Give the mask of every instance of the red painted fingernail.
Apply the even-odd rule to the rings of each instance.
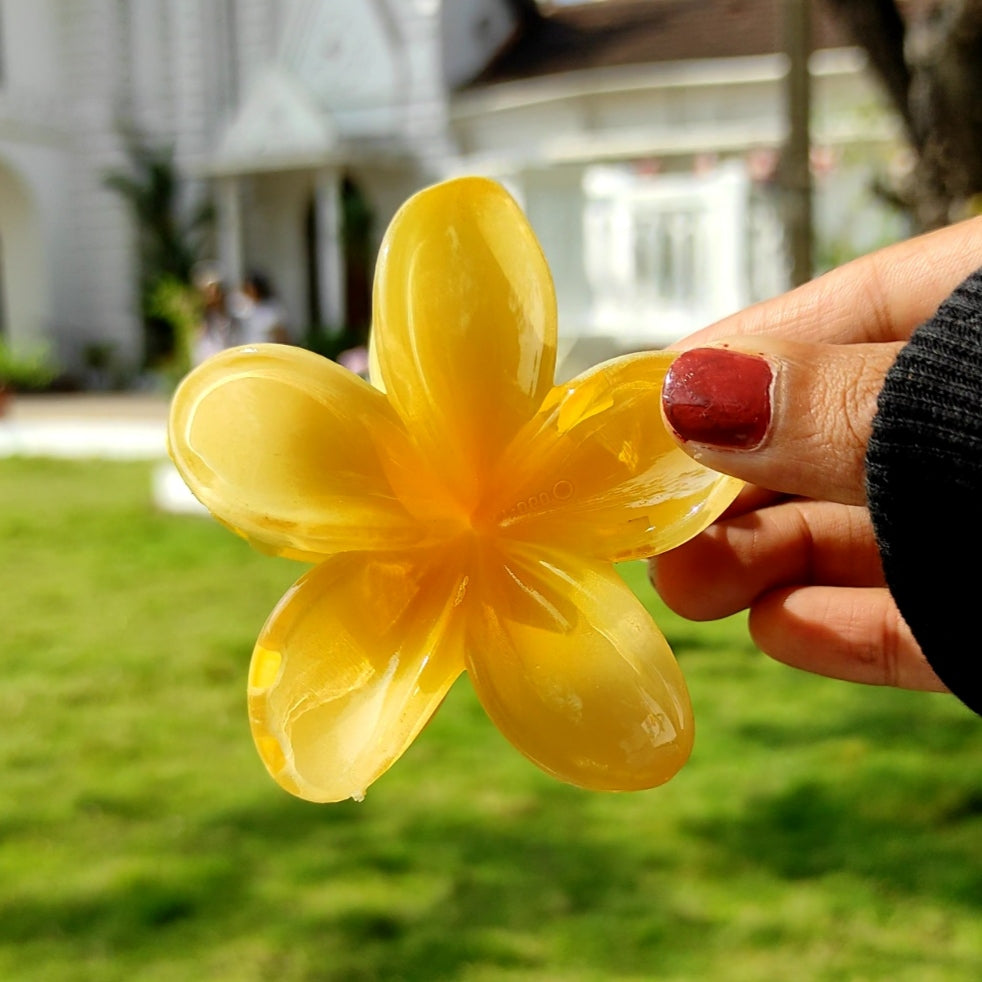
[[[757,447],[765,438],[771,415],[772,368],[764,358],[724,348],[697,348],[683,353],[672,363],[664,383],[662,398],[666,418],[680,439],[725,449],[748,450]]]

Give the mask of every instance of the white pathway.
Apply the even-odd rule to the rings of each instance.
[[[153,471],[151,492],[154,502],[163,510],[187,513],[205,512],[190,493],[167,458],[166,441],[167,401],[159,397],[134,394],[106,395],[79,394],[62,396],[16,396],[9,413],[0,418],[0,458],[15,456],[86,459],[144,460],[160,461]]]
[[[97,394],[74,394],[70,395],[18,395],[12,401],[8,412],[0,418],[0,456],[16,455],[78,458],[153,459],[166,458],[166,421],[168,404],[165,398],[136,394],[105,395]]]

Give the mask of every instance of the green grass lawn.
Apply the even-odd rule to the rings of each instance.
[[[698,733],[693,759],[668,786],[641,794],[609,795],[578,791],[542,775],[497,735],[462,678],[430,728],[361,803],[319,806],[294,800],[270,782],[252,748],[243,705],[246,669],[254,635],[299,567],[259,555],[208,520],[157,515],[149,505],[148,465],[1,460],[0,465],[0,660],[0,978],[6,982],[250,980],[517,980],[541,982],[604,980],[927,982],[982,979],[982,723],[947,697],[857,687],[810,677],[775,664],[753,651],[741,618],[706,626],[685,623],[659,607],[638,565],[623,570],[672,640],[693,691]]]

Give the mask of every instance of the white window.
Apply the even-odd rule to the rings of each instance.
[[[625,168],[593,168],[584,179],[584,267],[592,298],[592,327],[595,332],[629,338],[639,343],[666,344],[743,306],[749,298],[746,209],[749,183],[741,166],[722,167],[708,174],[641,175]]]

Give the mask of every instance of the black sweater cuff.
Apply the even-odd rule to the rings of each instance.
[[[982,622],[982,524],[978,514],[982,504],[982,269],[959,286],[930,320],[917,329],[886,376],[866,456],[867,498],[889,588],[903,616],[937,675],[966,705],[982,715]]]

